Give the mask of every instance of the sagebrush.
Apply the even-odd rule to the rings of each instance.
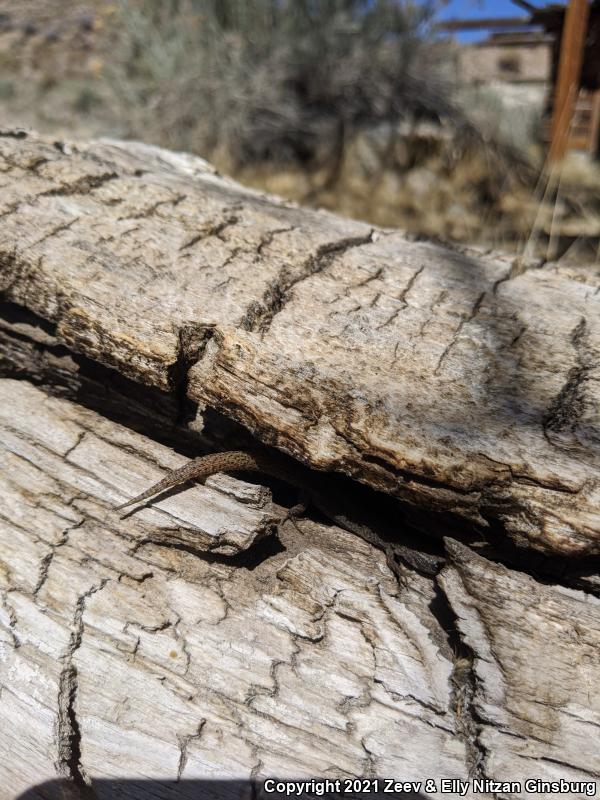
[[[443,75],[443,49],[435,45],[430,35],[435,6],[433,2],[337,0],[122,0],[107,74],[114,101],[128,109],[118,116],[128,121],[128,134],[153,139],[158,143],[203,154],[212,158],[226,155],[236,164],[263,161],[330,162],[343,152],[344,141],[361,127],[404,118],[455,114]]]

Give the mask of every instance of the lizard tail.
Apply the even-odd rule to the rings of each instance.
[[[171,471],[161,480],[140,494],[115,507],[115,510],[120,510],[128,506],[139,503],[172,487],[182,485],[192,481],[202,481],[211,475],[220,472],[239,471],[256,471],[264,468],[268,471],[269,461],[247,451],[229,451],[229,452],[210,454],[193,459],[180,468]],[[270,473],[276,472],[271,465]]]
[[[197,476],[190,474],[190,462],[182,467],[168,473],[167,476],[147,489],[143,492],[119,505],[115,506],[115,510],[120,510],[127,507],[141,502],[174,486],[186,483]]]

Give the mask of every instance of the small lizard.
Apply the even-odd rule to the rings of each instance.
[[[338,526],[356,535],[384,552],[388,566],[397,577],[401,575],[397,556],[419,571],[430,575],[438,572],[444,560],[439,557],[417,551],[403,545],[387,541],[370,527],[355,521],[339,510],[342,506],[340,499],[334,500],[314,486],[304,471],[290,459],[268,453],[240,450],[209,454],[193,459],[183,466],[170,472],[161,480],[140,494],[116,507],[117,510],[139,503],[167,490],[194,481],[203,481],[214,473],[243,472],[260,472],[292,484],[308,495],[314,506]]]

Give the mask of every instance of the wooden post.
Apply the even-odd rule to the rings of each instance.
[[[561,35],[560,54],[552,121],[550,149],[548,155],[548,161],[561,161],[566,154],[570,127],[578,94],[589,13],[589,0],[570,0],[566,11]]]
[[[600,90],[596,90],[592,95],[592,103],[590,129],[589,148],[590,154],[595,157],[598,153],[600,134]]]

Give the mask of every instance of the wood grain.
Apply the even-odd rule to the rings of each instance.
[[[1,136],[0,279],[5,298],[52,322],[58,342],[145,384],[180,393],[239,422],[256,437],[317,468],[341,472],[395,496],[419,512],[452,517],[459,522],[543,551],[576,556],[599,554],[600,280],[598,268],[535,264],[410,240],[399,232],[377,230],[321,212],[300,209],[243,188],[216,174],[203,160],[132,143],[59,144],[32,134],[25,137]]]
[[[114,786],[131,798],[198,797],[191,780],[239,779],[247,786],[270,776],[289,778],[375,776],[420,781],[443,778],[513,780],[531,778],[600,781],[598,749],[600,658],[600,600],[591,594],[549,584],[483,559],[455,541],[447,540],[448,562],[437,583],[406,568],[399,584],[387,569],[383,554],[345,531],[307,521],[285,524],[279,532],[283,547],[248,567],[173,542],[168,520],[179,518],[192,530],[185,495],[194,499],[195,523],[208,530],[218,508],[227,530],[238,530],[241,521],[259,513],[238,499],[255,497],[256,487],[228,478],[229,502],[224,504],[221,486],[192,489],[124,521],[110,507],[123,495],[125,475],[135,485],[151,463],[176,459],[165,448],[67,400],[52,398],[25,382],[3,380],[0,389],[0,800],[12,800],[28,790],[27,797],[66,797],[67,787],[95,786],[99,797],[119,796]],[[61,777],[66,783],[34,787]],[[466,798],[493,796],[467,791]]]

